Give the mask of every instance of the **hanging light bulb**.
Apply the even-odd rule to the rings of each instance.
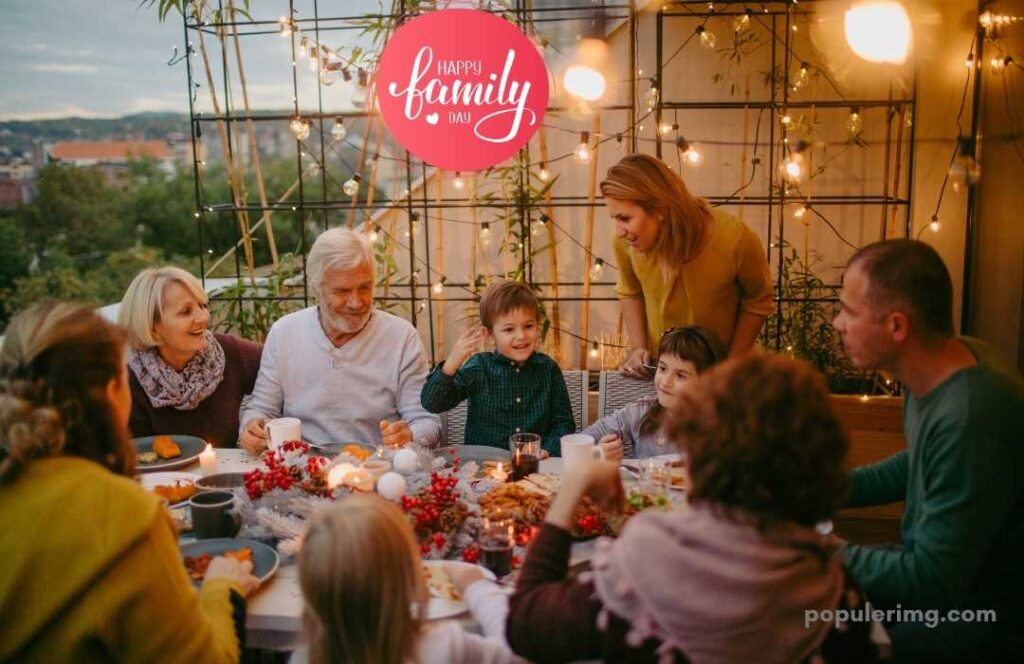
[[[694,144],[687,141],[684,137],[680,136],[676,142],[677,147],[680,151],[683,162],[692,167],[698,166],[702,163],[703,157],[702,151]]]
[[[801,62],[798,72],[794,76],[791,86],[793,91],[797,91],[805,86],[809,79],[809,64],[806,62]]]
[[[780,117],[780,123],[784,126],[788,126],[792,124],[792,117],[788,113],[784,113]]]
[[[596,281],[600,279],[603,274],[604,268],[604,260],[598,256],[595,261],[589,272],[589,274],[591,281]]]
[[[294,117],[289,124],[289,129],[297,141],[298,140],[304,140],[309,137],[310,129],[310,125],[307,121],[300,117]]]
[[[908,107],[904,112],[904,127],[908,128],[912,127],[913,123],[913,115],[912,110]]]
[[[540,169],[538,173],[539,179],[543,182],[549,181],[550,177],[550,173],[547,168],[543,161],[540,165]]]
[[[859,107],[852,107],[849,115],[846,121],[845,126],[847,131],[851,136],[855,136],[863,131],[863,124]]]
[[[420,217],[418,213],[412,212],[410,216],[410,222],[409,227],[407,232],[407,236],[413,236],[417,235],[420,231],[421,227]]]
[[[321,170],[320,163],[314,159],[307,169],[307,173],[314,176],[319,174]]]
[[[716,44],[716,37],[714,33],[706,29],[704,25],[701,25],[696,28],[696,32],[699,37],[700,42],[703,47],[710,50],[714,48]]]
[[[574,151],[573,156],[576,161],[581,164],[587,164],[593,159],[593,153],[589,145],[590,133],[585,131],[581,133],[581,142]]]
[[[965,65],[968,69],[972,69],[975,65],[975,58],[973,52],[969,53],[965,60]]]
[[[884,62],[902,65],[908,57],[912,40],[912,28],[908,13],[900,2],[893,0],[855,0],[853,6],[845,12],[844,25],[846,39],[852,51],[861,58],[871,62]]]
[[[660,92],[657,81],[652,81],[651,88],[647,90],[643,97],[643,102],[646,108],[650,111],[655,109],[658,105],[660,98]]]
[[[547,229],[547,222],[551,219],[545,214],[541,212],[539,220],[532,222],[531,227],[531,235],[537,235],[543,231]]]
[[[797,219],[802,219],[810,209],[810,205],[805,203],[806,204],[800,205],[795,211],[793,216]]]
[[[751,17],[753,13],[752,9],[747,7],[742,15],[737,16],[734,20],[733,26],[736,33],[741,33],[749,29],[751,22]]]
[[[980,178],[980,168],[974,157],[974,141],[967,137],[959,137],[958,142],[958,153],[948,173],[949,181],[954,192],[959,192],[966,187],[977,185]]]
[[[347,136],[347,130],[343,122],[343,118],[337,116],[331,129],[331,136],[333,141],[341,141]]]
[[[327,68],[323,68],[320,72],[319,77],[320,83],[325,86],[332,86],[337,79],[337,71]]]
[[[437,295],[442,295],[444,288],[444,277],[439,281],[435,282],[432,287],[433,293]]]
[[[279,18],[280,32],[281,37],[290,37],[292,33],[292,24],[290,19],[286,17],[282,16]]]
[[[357,108],[365,108],[369,98],[368,83],[368,76],[365,69],[359,69],[357,83],[354,87],[351,97],[351,103]]]
[[[929,227],[932,232],[938,232],[940,228],[939,220],[937,215],[933,215],[930,222]]]
[[[591,348],[589,352],[589,356],[595,359],[599,357],[600,351],[599,346],[597,341],[594,341]]]
[[[360,186],[361,178],[358,174],[355,174],[343,184],[343,192],[348,196],[353,197],[357,195]]]
[[[374,225],[373,229],[369,235],[369,240],[371,244],[376,244],[380,237],[380,229],[379,225]]]
[[[797,184],[803,179],[805,168],[803,153],[809,145],[806,141],[800,141],[795,148],[792,148],[787,156],[780,165],[780,173],[782,178],[786,183],[793,184]]]
[[[483,222],[478,235],[480,244],[485,247],[491,245],[492,235],[490,228],[489,222]]]
[[[461,176],[460,172],[456,171],[455,176],[452,183],[454,188],[457,190],[461,190],[465,187],[465,182]]]
[[[678,124],[671,124],[667,122],[663,122],[659,127],[659,132],[662,136],[666,136],[670,134],[674,130],[678,130]]]

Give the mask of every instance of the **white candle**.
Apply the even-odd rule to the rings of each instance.
[[[218,462],[216,453],[211,444],[208,443],[204,451],[200,453],[199,458],[202,474],[205,476],[216,474],[218,469]]]
[[[329,488],[332,489],[342,484],[347,476],[357,469],[354,465],[347,463],[341,463],[331,468],[328,473],[327,482]]]
[[[502,462],[498,462],[497,466],[493,474],[494,479],[503,482],[507,481],[508,475],[507,471],[504,468]]]

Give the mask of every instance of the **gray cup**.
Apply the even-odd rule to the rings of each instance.
[[[237,534],[240,529],[240,518],[238,514],[232,511],[235,503],[235,495],[227,491],[206,491],[194,495],[189,501],[192,518],[193,532],[197,539],[224,538],[230,538]]]

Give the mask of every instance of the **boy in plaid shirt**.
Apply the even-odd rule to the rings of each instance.
[[[540,332],[539,317],[540,305],[533,291],[522,282],[507,281],[490,285],[482,295],[479,307],[482,326],[467,330],[460,336],[447,360],[430,374],[421,393],[421,403],[428,412],[439,413],[452,409],[465,399],[469,399],[465,443],[508,448],[508,438],[515,433],[533,433],[541,435],[543,450],[554,456],[560,455],[560,437],[575,431],[575,425],[571,405],[561,369],[552,358],[536,350]],[[493,338],[495,352],[474,354],[483,342]]]

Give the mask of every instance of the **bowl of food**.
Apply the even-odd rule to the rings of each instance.
[[[342,442],[338,443],[310,443],[310,454],[332,458],[342,454],[346,454],[353,457],[361,462],[366,460],[376,452],[376,448],[369,444],[354,442]]]
[[[234,472],[219,473],[200,478],[195,481],[196,487],[201,490],[227,490],[240,489],[244,487],[244,473]]]

